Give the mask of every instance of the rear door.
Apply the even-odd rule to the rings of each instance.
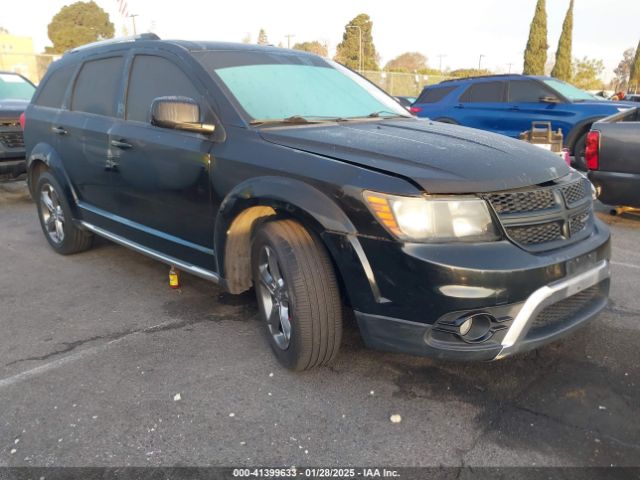
[[[111,178],[112,170],[107,148],[108,133],[115,121],[118,100],[120,96],[124,62],[122,56],[111,56],[86,61],[80,69],[74,83],[68,109],[61,110],[52,127],[52,132],[59,137],[58,151],[61,156],[68,175],[78,194],[80,206],[86,210],[93,211],[96,215],[91,217],[91,222],[102,223],[102,217],[115,213],[116,207],[111,187]]]
[[[175,96],[191,98],[199,104],[205,122],[213,123],[211,110],[204,97],[204,87],[184,72],[190,70],[177,57],[145,54],[136,54],[131,62],[126,97],[125,118],[114,125],[109,134],[109,144],[115,164],[114,185],[117,210],[128,237],[161,251],[169,249],[174,256],[195,261],[199,264],[213,260],[212,253],[214,218],[210,195],[209,171],[211,160],[209,153],[213,144],[211,136],[201,134],[158,127],[150,124],[150,110],[153,100],[158,97]],[[205,260],[192,257],[206,254]]]
[[[506,81],[496,80],[491,81],[483,81],[471,84],[460,97],[458,104],[453,107],[458,111],[455,118],[459,118],[461,124],[467,126],[509,135],[511,132],[509,125],[506,98]]]
[[[553,131],[561,128],[566,138],[571,127],[570,118],[574,115],[566,109],[564,101],[558,98],[556,93],[539,82],[527,79],[509,81],[508,102],[510,136],[516,136],[520,133],[531,129],[532,121],[551,121]],[[560,103],[551,103],[539,101],[544,97],[557,97]]]

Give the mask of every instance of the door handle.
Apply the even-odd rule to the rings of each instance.
[[[508,109],[511,111],[520,111],[520,108],[517,106],[512,106]]]
[[[59,135],[67,135],[68,131],[62,127],[58,126],[52,126],[51,129],[51,131]]]
[[[454,106],[454,108],[463,109],[464,107],[464,105],[462,104],[458,104]]]
[[[125,142],[123,141],[115,140],[111,140],[110,145],[121,149],[129,149],[133,147],[133,145]]]

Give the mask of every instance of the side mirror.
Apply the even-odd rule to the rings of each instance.
[[[561,102],[559,98],[554,96],[543,96],[539,98],[540,102],[547,103],[556,104]]]
[[[167,96],[165,97],[157,97],[152,102],[150,114],[150,123],[158,127],[188,131],[206,134],[210,134],[214,132],[215,126],[211,124],[205,124],[200,121],[200,109],[198,103],[193,99],[186,97],[179,97]]]

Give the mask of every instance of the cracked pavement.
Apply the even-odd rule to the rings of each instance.
[[[0,184],[0,374],[0,465],[20,466],[341,465],[440,466],[579,466],[640,465],[640,321],[640,253],[637,248],[640,217],[608,217],[603,207],[600,216],[611,225],[614,239],[613,257],[612,304],[599,318],[569,338],[534,352],[493,363],[451,363],[365,350],[352,322],[348,322],[341,354],[333,366],[300,375],[281,370],[268,348],[252,294],[233,296],[202,280],[184,274],[180,291],[168,289],[166,266],[101,239],[86,253],[62,258],[47,246],[23,183]],[[388,421],[391,414],[403,416],[399,424]]]

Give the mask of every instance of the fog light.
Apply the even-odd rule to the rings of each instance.
[[[470,330],[472,326],[473,321],[471,317],[467,319],[459,326],[459,334],[463,336],[467,335],[467,334]]]
[[[467,342],[475,342],[487,340],[492,335],[491,328],[491,324],[495,319],[492,315],[485,313],[479,313],[468,316],[459,328],[459,334],[462,339]]]

